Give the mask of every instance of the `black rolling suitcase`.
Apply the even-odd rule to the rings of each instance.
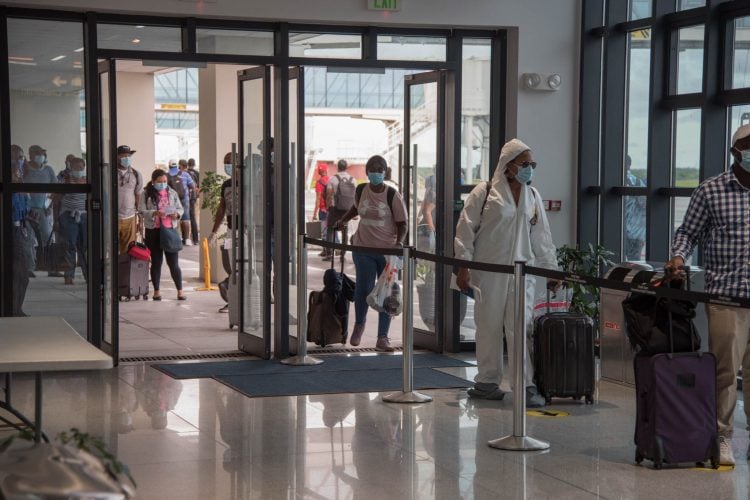
[[[634,359],[636,390],[636,420],[634,441],[636,446],[635,462],[639,464],[645,459],[651,460],[655,468],[660,469],[664,463],[701,463],[710,460],[712,467],[719,468],[719,452],[716,399],[716,360],[713,354],[706,352],[674,352],[675,347],[671,304],[668,299],[660,299],[668,301],[668,319],[667,324],[670,352],[651,355],[637,355]]]
[[[118,264],[118,295],[121,300],[134,298],[138,301],[141,297],[145,300],[148,300],[149,286],[149,261],[134,258],[127,254],[119,255]]]
[[[570,397],[576,400],[585,397],[586,404],[592,404],[595,390],[595,370],[594,331],[592,319],[582,314],[571,312],[552,312],[539,317],[534,325],[533,351],[535,372],[534,379],[537,389],[549,405],[552,397]]]

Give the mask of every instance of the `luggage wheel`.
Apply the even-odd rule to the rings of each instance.
[[[547,406],[551,405],[552,401],[552,398],[550,397],[546,397],[545,399],[545,403]]]
[[[644,458],[640,453],[636,451],[635,458],[635,462],[638,466],[639,465],[643,462]]]
[[[594,401],[593,400],[593,395],[587,395],[586,394],[585,399],[586,404],[590,404],[592,405]]]
[[[137,295],[134,297],[136,301],[140,300],[140,296],[138,295]]]
[[[148,294],[145,294],[142,296],[144,301],[147,301],[148,299]]]

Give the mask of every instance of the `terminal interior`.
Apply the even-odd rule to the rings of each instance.
[[[736,128],[750,123],[750,7],[742,0],[586,0],[467,2],[420,0],[304,3],[292,0],[249,6],[238,0],[160,2],[99,0],[28,0],[0,3],[0,316],[61,317],[84,339],[113,358],[112,370],[44,373],[44,430],[51,438],[74,427],[99,437],[135,478],[137,498],[588,498],[745,498],[749,495],[746,420],[741,390],[734,418],[735,467],[636,465],[633,439],[636,411],[632,350],[626,337],[621,302],[630,292],[602,287],[590,304],[596,332],[594,403],[558,398],[538,412],[522,412],[526,435],[548,442],[549,450],[528,452],[495,450],[487,442],[517,432],[519,424],[507,354],[502,401],[468,397],[477,369],[475,300],[450,288],[454,266],[438,259],[454,257],[455,228],[468,195],[495,174],[503,143],[517,137],[530,146],[537,164],[532,183],[541,195],[558,257],[582,248],[595,256],[590,274],[622,282],[661,278],[673,238],[699,183],[730,168],[729,142]],[[370,308],[361,344],[304,342],[309,293],[323,289],[323,275],[331,266],[356,277],[351,251],[325,256],[315,190],[322,176],[333,176],[342,158],[358,183],[367,182],[366,162],[372,155],[382,155],[408,212],[406,248],[430,257],[413,259],[413,276],[402,314],[393,318],[388,334],[395,353],[377,349],[378,313]],[[116,166],[122,144],[135,151],[130,158],[145,187],[155,169],[193,158],[202,183],[195,204],[193,235],[183,234],[181,291],[165,263],[161,270],[161,299],[124,293],[118,226],[124,197]],[[305,353],[331,366],[345,358],[371,368],[337,372],[345,389],[297,390],[310,380],[289,378],[296,365],[264,376],[268,397],[220,377],[172,377],[164,365],[280,361]],[[52,205],[65,198],[85,199],[76,219],[81,239],[72,272],[29,268],[23,294],[14,244],[18,244],[14,200],[23,195],[42,218],[34,221],[37,249],[68,237]],[[437,363],[414,371],[460,381],[418,390],[432,401],[399,405],[382,399],[401,387],[401,361],[411,356]],[[224,180],[235,185],[236,227],[220,224],[215,243],[209,241]],[[14,373],[13,405],[26,415],[34,415],[34,375]],[[704,258],[699,249],[691,256],[691,291],[704,291]],[[699,303],[695,320],[703,352],[709,348],[707,315]],[[537,276],[534,317],[544,314],[545,280]],[[25,170],[42,150],[50,176]],[[80,160],[86,169],[82,182],[71,182],[67,167]],[[381,391],[378,378],[395,374],[397,386]],[[0,426],[0,442],[16,430],[6,422]],[[218,287],[228,285],[230,313]],[[358,219],[347,225],[348,237],[358,230]],[[398,360],[391,370],[371,364]],[[433,227],[427,228],[424,211],[432,211]],[[230,152],[233,176],[224,168]],[[570,301],[571,290],[554,295]]]

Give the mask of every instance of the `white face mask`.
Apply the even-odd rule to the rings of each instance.
[[[741,159],[738,163],[745,171],[750,172],[750,149],[745,149],[747,150],[737,150],[739,151],[741,155]]]

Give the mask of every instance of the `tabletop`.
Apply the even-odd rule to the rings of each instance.
[[[89,370],[106,369],[113,367],[112,358],[85,340],[62,317],[0,317],[0,373]]]

